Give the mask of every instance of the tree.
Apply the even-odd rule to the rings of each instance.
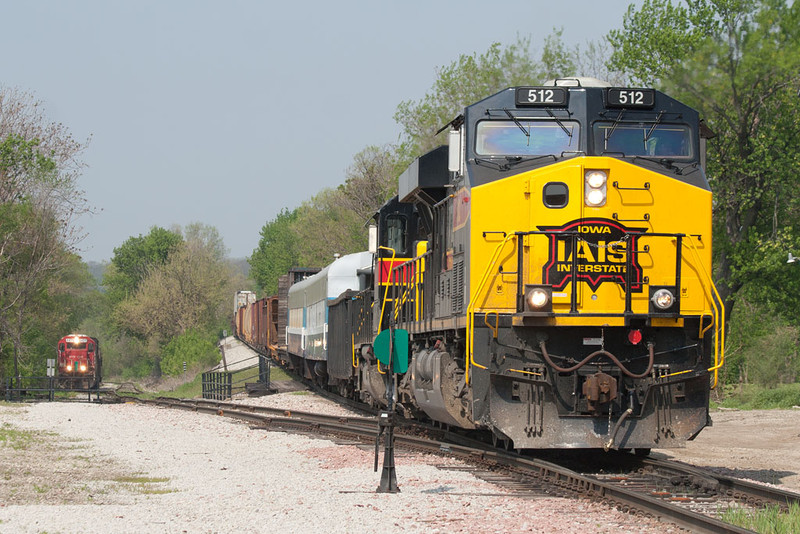
[[[398,156],[394,147],[388,146],[379,147],[369,146],[354,156],[353,162],[346,172],[345,183],[337,188],[341,194],[335,200],[336,204],[342,208],[353,212],[360,221],[361,226],[374,215],[381,206],[395,195],[397,191],[397,176],[403,171],[398,166]]]
[[[228,249],[224,246],[224,241],[216,227],[203,224],[199,222],[194,222],[187,225],[182,232],[184,238],[186,242],[193,243],[208,251],[217,260],[224,260],[228,254]],[[181,234],[180,229],[176,233]]]
[[[205,333],[214,332],[227,321],[232,297],[238,282],[224,257],[219,257],[220,243],[215,229],[201,225],[193,225],[187,240],[176,245],[163,263],[152,263],[140,281],[133,296],[122,301],[115,309],[118,323],[124,322],[130,331],[144,339],[147,352],[153,362],[153,375],[160,376],[160,360],[164,347],[174,339],[194,329]]]
[[[343,190],[325,189],[317,194],[309,201],[304,202],[298,210],[297,220],[292,224],[291,229],[297,243],[297,251],[300,264],[305,265],[325,266],[333,261],[335,254],[343,255],[348,253],[366,249],[368,244],[365,228],[367,220],[355,212],[344,207],[342,198],[345,194]]]
[[[504,48],[498,43],[493,43],[484,54],[462,55],[449,65],[437,69],[437,77],[431,90],[420,101],[403,101],[398,106],[394,118],[403,130],[400,152],[406,164],[415,158],[443,143],[443,138],[436,133],[455,118],[467,104],[472,103],[512,85],[531,85],[543,75],[542,70],[533,59],[529,50],[531,40],[518,38],[517,42]]]
[[[114,249],[114,255],[109,266],[104,275],[104,284],[109,298],[114,305],[135,294],[142,280],[147,276],[151,269],[164,264],[172,251],[176,249],[183,239],[179,232],[172,231],[157,227],[152,227],[146,236],[131,237],[118,247]]]
[[[216,345],[216,336],[207,334],[195,329],[191,329],[183,334],[172,339],[164,348],[161,360],[161,367],[164,374],[170,376],[178,376],[183,370],[183,364],[186,363],[188,369],[207,368],[219,362],[220,353]]]
[[[632,5],[625,16],[623,29],[610,32],[609,40],[615,48],[609,67],[627,71],[636,83],[654,84],[698,109],[717,136],[709,146],[709,180],[715,195],[714,212],[715,239],[714,246],[718,284],[728,315],[732,313],[736,293],[747,283],[764,281],[763,271],[758,268],[760,259],[780,248],[784,257],[800,243],[800,205],[794,192],[800,184],[796,171],[800,162],[800,152],[795,141],[800,133],[800,106],[797,95],[800,84],[800,5],[796,1],[789,7],[783,0],[687,0],[685,5],[673,5],[669,0],[646,0],[638,10]],[[795,292],[792,307],[795,319],[800,311],[800,298]]]
[[[394,117],[402,128],[402,143],[399,151],[402,168],[408,165],[413,159],[445,142],[445,132],[437,133],[458,115],[468,105],[509,87],[521,85],[539,85],[550,79],[575,76],[579,49],[566,47],[561,40],[562,30],[556,30],[545,40],[541,57],[537,62],[531,51],[530,38],[518,37],[516,42],[505,47],[494,42],[484,54],[462,55],[454,62],[437,70],[437,78],[431,90],[419,101],[405,101],[400,103]],[[580,73],[587,76],[592,73]]]
[[[26,367],[27,374],[44,375],[46,360],[45,356],[53,358],[55,341],[67,333],[80,331],[79,326],[84,318],[98,312],[98,306],[101,296],[93,279],[86,266],[78,255],[65,252],[59,260],[63,266],[59,271],[48,279],[45,289],[39,293],[37,298],[30,300],[23,315],[26,326],[22,344],[34,358],[30,358]],[[95,332],[85,332],[95,336]]]
[[[297,210],[297,218],[291,225],[291,232],[296,237],[298,255],[301,264],[323,266],[329,264],[336,254],[343,255],[367,249],[367,233],[365,229],[368,222],[383,204],[395,195],[397,190],[397,177],[399,173],[397,154],[390,146],[378,147],[371,146],[366,148],[354,156],[353,163],[347,170],[345,183],[334,189],[323,190]]]
[[[258,246],[248,260],[251,268],[250,276],[256,283],[260,292],[267,295],[277,294],[277,285],[279,276],[287,273],[290,268],[299,265],[298,243],[291,231],[291,226],[297,218],[297,210],[289,211],[284,208],[274,219],[266,223],[262,229]]]
[[[21,367],[25,366],[31,344],[37,339],[35,333],[44,331],[42,319],[35,313],[46,309],[41,305],[58,293],[57,282],[74,263],[73,251],[81,237],[74,224],[75,218],[89,210],[77,186],[77,179],[83,167],[80,155],[86,145],[76,141],[62,124],[50,122],[44,115],[42,104],[27,93],[0,87],[0,375],[5,371],[6,362],[13,360],[14,375],[19,376]]]

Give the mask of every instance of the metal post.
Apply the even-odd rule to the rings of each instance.
[[[394,438],[393,434],[395,413],[395,402],[394,398],[395,390],[394,347],[394,321],[393,317],[390,321],[389,350],[390,360],[387,389],[388,411],[381,412],[379,422],[380,427],[378,436],[376,440],[376,462],[375,467],[377,471],[377,449],[381,434],[385,432],[384,449],[384,458],[382,474],[380,483],[376,491],[380,493],[400,493],[397,483],[393,448]]]

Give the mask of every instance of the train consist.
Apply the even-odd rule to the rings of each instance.
[[[449,143],[420,157],[399,177],[398,194],[377,212],[371,227],[371,251],[344,256],[318,272],[294,271],[282,279],[280,295],[263,299],[237,296],[236,332],[242,339],[340,394],[385,407],[388,371],[375,357],[373,346],[377,334],[391,326],[409,332],[408,371],[397,376],[397,410],[406,417],[421,417],[455,427],[488,431],[498,442],[517,449],[576,448],[630,449],[646,453],[652,448],[682,447],[709,424],[708,403],[724,354],[724,314],[711,278],[712,196],[705,175],[705,130],[696,111],[661,92],[643,88],[618,88],[590,79],[575,79],[534,87],[509,88],[469,106],[450,123]]]
[[[57,377],[60,386],[73,389],[90,389],[99,387],[102,380],[102,358],[98,339],[93,337],[79,334],[71,334],[61,338],[57,345]]]

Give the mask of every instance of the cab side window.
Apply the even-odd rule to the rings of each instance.
[[[543,189],[543,202],[546,207],[553,208],[561,208],[566,207],[569,201],[569,190],[566,184],[561,182],[552,182],[545,185]]]
[[[386,218],[387,230],[387,247],[394,249],[398,255],[402,255],[406,253],[406,248],[405,244],[406,240],[406,218],[403,216],[393,215]]]

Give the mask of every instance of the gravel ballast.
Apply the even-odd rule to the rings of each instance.
[[[434,532],[678,532],[675,528],[618,512],[584,500],[555,498],[521,498],[459,469],[463,464],[455,459],[397,452],[398,494],[377,494],[380,472],[373,472],[373,452],[355,446],[336,444],[328,440],[250,428],[247,424],[221,417],[134,404],[102,405],[73,402],[32,404],[22,406],[0,405],[0,424],[4,430],[37,431],[23,448],[14,448],[10,440],[0,441],[3,463],[0,481],[0,532],[31,533],[137,532],[193,533],[220,532]],[[335,412],[342,408],[310,395],[280,394],[261,402],[294,410]]]

